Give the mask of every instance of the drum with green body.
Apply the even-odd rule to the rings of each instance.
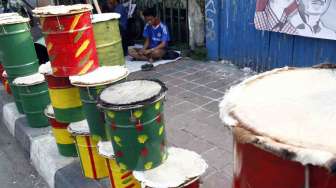
[[[98,107],[104,110],[106,122],[113,146],[118,164],[123,170],[147,170],[152,169],[162,164],[162,163],[167,157],[165,131],[165,126],[163,114],[163,110],[165,94],[167,89],[162,82],[155,80],[135,80],[133,81],[125,82],[111,86],[103,91],[99,97]]]
[[[16,106],[19,113],[24,114],[23,106],[22,105],[22,101],[20,95],[19,90],[15,84],[13,84],[13,82],[15,79],[16,78],[7,77],[10,89],[12,92]]]
[[[122,66],[103,66],[105,67],[100,67],[94,71],[89,73],[85,75],[78,76],[74,76],[70,77],[71,83],[76,86],[80,89],[80,94],[81,100],[83,104],[83,110],[88,122],[90,130],[91,136],[92,134],[93,139],[100,140],[107,140],[108,138],[106,135],[105,120],[103,112],[97,108],[97,100],[100,93],[107,87],[111,85],[125,80],[128,75],[128,69]]]
[[[48,118],[44,114],[44,110],[50,102],[48,91],[47,83],[46,83],[43,75],[38,73],[32,75],[24,77],[20,77],[16,78],[13,82],[16,86],[18,88],[22,102],[23,110],[27,117],[28,122],[31,128],[38,128],[45,127],[49,126]]]
[[[94,28],[94,35],[96,43],[99,62],[101,66],[124,65],[125,61],[119,27],[119,22],[120,14],[114,13],[105,13],[101,14],[97,14],[93,15],[93,19],[92,20]]]

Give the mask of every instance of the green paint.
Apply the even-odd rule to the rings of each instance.
[[[16,106],[19,113],[24,114],[21,98],[19,93],[19,89],[11,82],[15,79],[11,78],[8,78],[9,85],[13,95]]]
[[[55,115],[55,119],[59,122],[64,123],[71,123],[81,121],[85,119],[82,106],[80,106],[80,107],[64,109],[53,108],[54,110]]]
[[[78,156],[75,144],[57,144],[58,150],[60,154],[66,157],[76,157]]]

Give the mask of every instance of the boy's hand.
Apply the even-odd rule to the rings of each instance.
[[[140,49],[138,53],[141,55],[144,55],[146,50],[144,49]]]
[[[154,51],[151,49],[148,50],[145,50],[144,55],[148,55]]]

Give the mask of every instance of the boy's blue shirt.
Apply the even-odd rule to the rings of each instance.
[[[161,23],[158,26],[154,27],[148,24],[147,23],[144,29],[143,36],[150,39],[150,44],[149,48],[154,48],[158,46],[162,41],[166,42],[166,44],[170,41],[170,37],[167,26],[165,24]]]

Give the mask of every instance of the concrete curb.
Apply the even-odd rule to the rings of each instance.
[[[37,172],[43,177],[48,184],[50,188],[105,188],[110,187],[108,179],[104,179],[99,181],[87,179],[83,177],[81,168],[80,167],[80,163],[78,158],[69,158],[61,156],[58,152],[54,138],[52,135],[50,127],[37,129],[30,128],[24,115],[18,113],[18,112],[12,98],[6,94],[3,87],[0,87],[0,95],[2,96],[0,102],[0,111],[1,119],[11,134],[22,146],[26,154],[26,157],[30,159]]]

